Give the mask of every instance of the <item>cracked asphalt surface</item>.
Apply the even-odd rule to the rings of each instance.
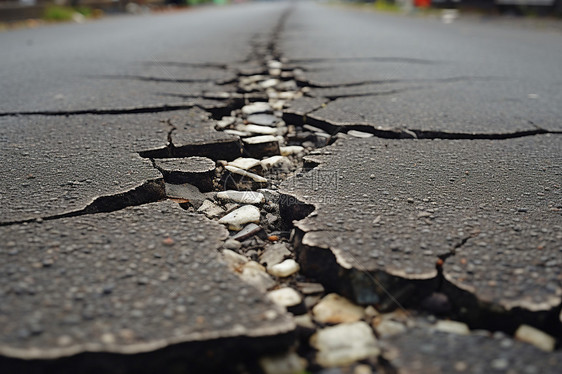
[[[109,18],[79,25],[64,24],[0,34],[1,57],[0,178],[0,368],[27,372],[121,372],[344,373],[436,373],[461,372],[558,373],[562,332],[562,144],[561,44],[560,31],[469,19],[446,24],[435,18],[418,18],[303,2],[259,2],[165,14]],[[268,186],[240,238],[215,221],[241,205],[217,200],[216,192],[233,186],[242,189]],[[363,322],[345,319],[345,306],[328,323],[309,317],[321,298],[334,291],[348,299]],[[163,165],[188,174],[205,173],[202,191],[175,185],[182,198],[165,198],[171,172],[160,173]],[[243,178],[229,172],[228,161],[263,153],[278,159],[254,160]],[[258,263],[265,254],[290,275],[277,276]],[[342,343],[316,342],[336,322]],[[271,149],[242,139],[274,132]],[[182,157],[206,157],[204,171],[182,164]],[[297,290],[281,302],[265,291]],[[360,331],[369,343],[367,350],[351,331]],[[252,102],[270,102],[253,114]],[[345,352],[345,342],[353,342],[354,352]],[[296,259],[296,269],[280,262]]]

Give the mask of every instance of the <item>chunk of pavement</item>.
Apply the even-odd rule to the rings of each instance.
[[[266,246],[265,250],[263,252],[260,256],[260,262],[268,267],[274,265],[281,263],[287,257],[291,256],[291,252],[288,248],[288,245],[285,243],[278,243],[272,244]]]
[[[268,158],[264,159],[260,162],[262,167],[267,170],[268,169],[283,167],[287,167],[286,168],[291,166],[291,161],[286,157],[284,156],[278,155],[276,156],[272,156]]]
[[[197,360],[188,343],[214,342],[218,339],[234,340],[238,348],[252,350],[252,338],[266,337],[269,344],[279,344],[278,349],[285,349],[289,343],[284,335],[294,330],[295,324],[278,307],[232,273],[217,252],[228,234],[224,227],[198,214],[187,212],[171,201],[162,201],[112,212],[0,227],[0,235],[9,245],[10,250],[0,250],[0,274],[10,274],[0,285],[3,300],[0,317],[0,356],[27,360],[53,360],[63,357],[73,370],[84,372],[90,370],[92,361],[79,359],[85,351],[93,359],[111,363],[121,368],[126,367],[132,372],[160,370],[153,360],[160,363],[168,357],[165,348],[175,347],[184,360]],[[272,310],[278,310],[275,318],[263,319]],[[225,305],[231,305],[232,309],[225,314]],[[214,349],[221,349],[221,345],[213,345]],[[147,358],[142,352],[151,352]]]
[[[349,135],[353,137],[360,138],[367,138],[374,137],[374,134],[360,131],[356,130],[350,130],[346,133]]]
[[[211,219],[220,217],[221,216],[226,212],[223,208],[209,200],[204,200],[201,205],[197,210],[199,213],[203,213],[206,216]]]
[[[221,200],[232,201],[237,203],[246,204],[261,204],[265,202],[265,198],[263,194],[259,192],[251,191],[244,191],[228,190],[226,191],[222,191],[217,193],[216,197]]]
[[[533,327],[526,325],[522,325],[515,331],[515,338],[521,341],[531,344],[544,351],[550,352],[553,351],[556,344],[556,339],[544,332]]]
[[[276,135],[279,133],[278,132],[277,128],[270,127],[266,126],[262,126],[258,125],[248,124],[249,125],[244,125],[239,128],[240,131],[248,132],[253,134],[262,135]]]
[[[478,322],[485,313],[491,313],[508,328],[515,330],[521,322],[516,315],[524,312],[527,323],[544,330],[549,329],[542,313],[558,314],[562,299],[562,287],[559,281],[559,245],[562,231],[558,209],[551,202],[559,200],[559,173],[554,165],[558,165],[562,137],[548,135],[510,139],[498,143],[490,140],[475,140],[470,142],[421,140],[408,144],[399,140],[368,138],[339,139],[314,158],[318,165],[313,172],[289,178],[280,185],[281,195],[291,197],[280,202],[282,217],[298,219],[311,212],[309,204],[315,206],[314,214],[294,222],[302,236],[299,260],[303,273],[322,282],[330,280],[338,285],[338,291],[358,304],[376,304],[388,308],[395,305],[382,288],[368,279],[367,273],[375,274],[383,286],[401,302],[419,304],[433,292],[439,277],[435,264],[437,254],[447,253],[462,244],[443,266],[444,281],[442,291],[457,308],[462,309],[462,320]],[[333,272],[317,267],[318,255],[330,253],[326,258],[334,267]],[[492,159],[497,161],[493,177],[486,170]],[[421,211],[430,212],[435,218],[417,218]],[[317,183],[318,175],[326,176],[326,183]]]
[[[255,224],[255,223],[251,223],[247,225],[244,228],[234,235],[233,234],[232,239],[239,241],[243,241],[257,234],[263,230],[263,228],[258,225]]]
[[[0,159],[3,165],[15,165],[0,168],[1,191],[0,222],[7,223],[65,214],[85,209],[95,200],[120,196],[119,201],[124,202],[123,196],[132,195],[144,188],[148,182],[161,179],[161,174],[151,164],[150,160],[139,156],[139,152],[148,149],[166,149],[166,124],[160,122],[170,116],[182,116],[183,110],[164,113],[149,113],[134,115],[79,115],[68,117],[63,121],[58,116],[24,116],[2,117],[0,121],[2,145],[0,149]],[[156,201],[162,198],[163,188],[149,201]]]
[[[245,225],[249,223],[259,223],[260,217],[260,212],[258,208],[252,205],[244,205],[221,218],[218,222],[224,224],[228,226],[229,230],[238,231],[242,230]]]
[[[332,324],[347,323],[359,321],[365,316],[364,308],[354,304],[345,298],[335,293],[332,293],[325,296],[318,304],[313,307],[312,312],[315,320],[321,323]]]
[[[224,249],[222,252],[223,257],[226,262],[231,269],[238,272],[242,270],[242,266],[248,262],[248,258],[233,251],[228,249]]]
[[[171,134],[171,142],[173,146],[173,152],[175,157],[183,157],[198,156],[210,158],[214,160],[225,160],[229,161],[241,156],[241,144],[239,138],[226,132],[230,130],[220,131],[213,130],[215,123],[207,118],[209,114],[200,108],[195,108],[187,112],[187,116],[172,122],[175,129]]]
[[[300,357],[294,352],[288,352],[286,353],[280,354],[272,356],[266,356],[259,359],[259,363],[262,370],[264,374],[292,374],[301,373],[305,371],[307,364],[306,360]]]
[[[284,287],[279,289],[268,292],[267,295],[273,302],[280,306],[288,308],[293,307],[299,305],[302,301],[302,297],[297,291],[292,288],[288,287]]]
[[[250,115],[246,118],[249,123],[261,126],[276,126],[281,120],[280,118],[270,114],[253,114],[255,115]]]
[[[316,360],[321,366],[328,367],[334,367],[348,365],[360,360],[376,356],[380,354],[376,339],[369,325],[362,321],[359,322],[345,323],[322,329],[315,333],[310,339],[310,344],[319,351],[316,356]]]
[[[199,190],[196,186],[187,183],[183,184],[177,184],[165,183],[166,197],[172,198],[186,200],[193,206],[197,209],[201,207],[204,202],[205,202],[207,197],[202,193]]]
[[[297,262],[293,259],[287,259],[282,262],[274,265],[268,266],[267,269],[268,273],[274,276],[283,278],[288,277],[298,272],[300,268]]]
[[[468,326],[464,323],[456,321],[446,320],[440,320],[433,326],[436,330],[440,331],[455,334],[467,335],[470,334],[470,330]]]
[[[255,102],[244,106],[241,110],[243,114],[247,116],[260,113],[271,113],[273,112],[272,108],[270,104],[266,102]]]
[[[180,184],[188,183],[198,187],[200,191],[205,192],[211,191],[213,187],[213,180],[215,173],[216,166],[214,161],[205,157],[196,157],[178,158],[155,159],[155,167],[163,174],[164,179],[167,183]]]
[[[280,153],[279,140],[277,137],[270,135],[260,135],[262,136],[249,137],[243,139],[244,146],[244,150],[252,157],[256,158],[260,158],[268,156],[279,155]]]
[[[511,339],[503,334],[486,335],[474,334],[466,335],[452,334],[436,331],[432,328],[420,326],[410,329],[405,333],[381,339],[385,347],[383,356],[398,373],[449,373],[453,372],[480,373],[511,372],[525,373],[558,374],[562,365],[562,352],[544,352],[531,345]]]
[[[305,147],[293,145],[295,146],[282,146],[278,149],[280,149],[280,153],[282,156],[286,156],[295,155],[302,153],[304,150],[304,148]]]
[[[233,160],[235,161],[228,162],[228,165],[241,169],[248,171],[252,171],[257,172],[261,171],[261,165],[260,160],[259,160],[252,158],[241,158],[243,157]]]
[[[252,266],[252,262],[248,262],[243,268],[240,277],[243,281],[251,285],[262,292],[265,292],[276,284],[274,280],[266,273],[264,269]]]
[[[257,183],[267,183],[268,181],[267,179],[256,174],[248,172],[248,171],[234,167],[234,166],[227,165],[225,168],[229,172],[238,176],[248,178],[253,181]]]

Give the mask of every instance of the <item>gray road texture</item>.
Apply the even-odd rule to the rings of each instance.
[[[261,74],[266,56],[258,56],[256,45],[270,45],[293,71],[302,69],[300,84],[309,89],[306,97],[293,101],[283,114],[289,125],[311,124],[337,135],[335,144],[313,151],[305,158],[312,171],[296,175],[283,183],[282,213],[297,220],[294,241],[303,273],[360,304],[375,304],[381,311],[401,305],[418,309],[434,291],[445,295],[450,306],[446,316],[468,322],[471,327],[512,332],[522,323],[533,325],[559,338],[562,334],[562,265],[561,136],[562,39],[559,30],[517,27],[517,22],[496,24],[473,19],[445,25],[439,19],[405,17],[304,2],[253,3],[167,14],[110,18],[78,25],[67,24],[0,33],[0,83],[0,232],[0,278],[1,364],[13,364],[10,358],[49,359],[87,352],[109,353],[109,364],[117,353],[149,353],[135,368],[142,369],[145,362],[168,364],[190,350],[194,357],[211,349],[218,364],[222,360],[217,347],[236,347],[250,353],[284,349],[293,338],[294,323],[262,294],[236,279],[216,254],[227,234],[223,227],[166,202],[160,173],[149,158],[204,156],[213,160],[234,159],[242,154],[238,137],[213,130],[214,121],[244,104],[234,80],[241,74]],[[491,353],[507,348],[506,356],[533,368],[549,368],[559,362],[559,353],[545,353],[548,363],[524,346],[509,347],[471,335],[445,345],[440,335],[422,330],[409,331],[389,342],[388,361],[407,373],[413,356],[422,373],[456,364],[435,353],[435,362],[419,358],[418,348],[429,341],[437,352],[444,344],[453,354],[485,345]],[[361,130],[378,136],[365,139],[353,138],[349,130]],[[478,372],[489,359],[483,356],[467,372]],[[88,364],[89,354],[74,356]]]
[[[536,129],[561,130],[560,115],[562,67],[559,62],[562,57],[562,41],[559,31],[519,29],[516,24],[499,26],[491,23],[473,21],[444,24],[437,19],[416,19],[328,7],[303,6],[288,22],[282,45],[285,56],[306,70],[307,80],[321,87],[333,87],[314,90],[314,96],[331,96],[336,100],[325,107],[309,113],[311,117],[343,124],[363,123],[384,127],[405,127],[414,130],[488,134],[507,133]],[[361,96],[347,99],[348,94]]]

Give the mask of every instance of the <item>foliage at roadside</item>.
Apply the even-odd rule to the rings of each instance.
[[[393,1],[387,0],[376,0],[374,4],[374,8],[379,11],[390,12],[396,12],[400,11],[400,6]]]
[[[94,12],[91,8],[83,6],[77,7],[72,7],[56,5],[49,5],[45,10],[43,17],[44,20],[51,21],[69,21],[74,19],[75,14],[79,14],[85,18],[92,17]]]

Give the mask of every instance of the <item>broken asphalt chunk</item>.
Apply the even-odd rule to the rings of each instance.
[[[430,327],[415,327],[406,332],[382,339],[384,350],[383,356],[396,371],[400,373],[420,372],[427,373],[448,373],[452,372],[481,373],[503,372],[524,373],[538,373],[553,374],[558,373],[562,363],[562,352],[551,354],[542,351],[531,345],[516,341],[503,334],[495,334],[491,335],[477,334],[464,335],[436,331]]]
[[[281,186],[281,214],[286,219],[295,220],[298,262],[305,273],[360,304],[377,304],[381,310],[405,304],[416,308],[437,289],[441,266],[445,281],[442,290],[451,305],[451,310],[472,326],[483,328],[490,326],[513,332],[523,321],[546,331],[560,331],[559,310],[562,294],[559,272],[559,244],[562,237],[559,206],[560,150],[562,138],[554,134],[500,141],[433,141],[419,140],[414,143],[397,140],[343,138],[325,149],[326,153],[313,156],[319,165],[309,172],[283,182]],[[314,214],[303,219],[302,210],[307,204],[315,206]],[[443,264],[442,255],[449,256]]]
[[[194,157],[181,158],[155,159],[155,166],[162,172],[164,179],[167,183],[180,184],[188,183],[197,187],[202,192],[208,192],[212,190],[213,186],[213,181],[216,166],[213,160],[204,157],[192,156]]]
[[[280,155],[279,140],[277,137],[270,135],[262,135],[258,136],[246,138],[243,139],[244,146],[244,150],[252,157],[259,159],[263,157],[269,156]]]
[[[217,252],[228,233],[222,226],[196,214],[189,214],[171,202],[161,202],[108,213],[18,225],[0,227],[0,236],[15,244],[10,248],[19,252],[19,256],[10,255],[5,244],[0,244],[0,273],[5,274],[0,290],[3,298],[0,317],[0,362],[4,368],[32,367],[66,356],[65,362],[77,370],[91,362],[78,355],[87,352],[94,359],[98,356],[110,365],[126,365],[130,370],[151,368],[158,371],[157,363],[173,358],[187,363],[200,361],[200,348],[220,338],[222,343],[212,349],[228,349],[229,341],[236,341],[237,350],[250,352],[264,343],[252,344],[253,340],[267,337],[267,341],[283,349],[290,343],[289,335],[295,326],[284,313],[256,290],[242,282],[227,267]]]

